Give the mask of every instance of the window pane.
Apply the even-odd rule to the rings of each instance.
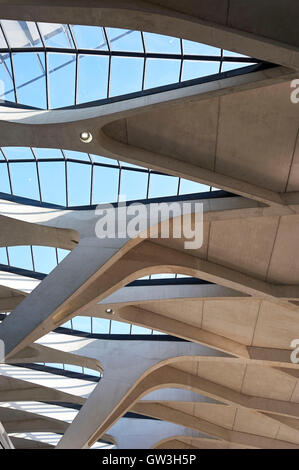
[[[35,266],[36,271],[48,274],[51,271],[57,266],[56,255],[55,248],[51,247],[39,246],[33,246],[33,250]]]
[[[187,194],[203,192],[207,192],[210,191],[210,186],[199,183],[184,179],[181,179],[180,185],[180,189],[179,193],[180,195]]]
[[[110,325],[110,320],[97,318],[93,317],[92,319],[92,323],[93,333],[103,334],[107,334],[109,333]]]
[[[50,159],[63,158],[63,156],[60,149],[56,149],[40,148],[33,148],[34,151],[37,158],[38,159]]]
[[[6,193],[10,194],[11,193],[9,181],[7,165],[5,164],[1,164],[0,167],[0,192]]]
[[[59,248],[57,249],[58,259],[59,264],[70,252],[69,250]]]
[[[176,177],[167,176],[161,175],[151,174],[150,179],[149,193],[149,197],[152,198],[167,196],[172,196],[177,194],[178,184],[178,178]]]
[[[68,172],[68,202],[70,206],[84,205],[88,205],[90,202],[91,178],[91,166],[67,162]]]
[[[222,65],[222,69],[221,71],[223,72],[240,68],[245,67],[247,67],[251,65],[254,65],[254,63],[240,62],[223,62]]]
[[[146,68],[145,89],[166,85],[171,83],[175,83],[179,81],[180,65],[180,60],[155,59],[147,59],[146,64]]]
[[[75,48],[69,31],[67,25],[48,23],[38,23],[40,31],[43,37],[45,45],[49,47],[66,48]]]
[[[184,54],[197,55],[201,55],[220,56],[221,54],[221,49],[212,46],[183,39],[183,46]]]
[[[10,172],[11,174],[13,191],[15,195],[39,200],[39,194],[37,177],[36,166],[34,163],[10,163]]]
[[[78,73],[78,103],[92,101],[102,99],[107,97],[108,83],[108,72],[109,58],[103,56],[81,55],[79,56]]]
[[[33,22],[20,21],[8,20],[1,20],[1,24],[10,46],[11,47],[41,47],[42,43],[35,23]]]
[[[223,56],[225,57],[229,56],[230,57],[249,57],[247,56],[236,52],[225,50],[223,50]]]
[[[181,54],[180,40],[178,38],[162,35],[151,33],[145,32],[144,35],[146,52],[167,53]]]
[[[78,48],[87,49],[97,49],[106,50],[108,49],[105,37],[103,33],[103,29],[101,27],[97,26],[72,25],[72,29],[75,39]]]
[[[10,247],[8,248],[10,263],[13,266],[25,269],[31,270],[33,269],[31,251],[29,246],[13,246],[15,247]]]
[[[68,54],[48,53],[49,75],[49,82],[50,104],[50,108],[55,108],[73,105],[75,104],[75,55]]]
[[[220,62],[213,62],[191,61],[184,61],[183,66],[182,80],[188,80],[197,78],[211,75],[219,73]]]
[[[8,264],[7,254],[6,252],[6,248],[2,247],[0,247],[0,263],[3,264]]]
[[[141,199],[146,199],[148,177],[148,173],[143,173],[135,171],[126,170],[122,170],[121,175],[121,181],[120,192],[121,196],[125,196],[126,201]]]
[[[66,205],[66,197],[65,174],[65,164],[62,162],[54,162],[50,163],[46,162],[40,162],[39,165],[39,172],[40,176],[42,197],[43,201],[52,203],[60,205]]]
[[[118,196],[118,188],[119,174],[119,170],[111,168],[101,167],[96,167],[95,165],[94,170],[93,191],[92,202],[94,204],[98,204],[106,202],[117,202]]]
[[[41,108],[46,108],[46,85],[45,72],[44,53],[32,53],[27,52],[25,53],[19,53],[13,54],[13,58],[18,102],[24,104]]]
[[[120,57],[113,57],[111,67],[110,92],[110,96],[116,96],[130,93],[140,91],[142,88],[143,66],[144,60],[140,58]]]
[[[66,158],[73,159],[77,160],[90,162],[90,159],[87,153],[83,152],[76,151],[70,150],[64,150],[63,152]]]
[[[151,329],[144,328],[136,325],[132,325],[132,334],[151,334]]]
[[[3,150],[7,159],[10,160],[23,159],[27,159],[34,160],[34,157],[30,147],[17,147],[13,146],[15,147],[2,147]]]
[[[11,67],[10,54],[0,54],[0,98],[6,100],[10,101],[15,102],[14,86],[13,84]]]
[[[130,325],[122,322],[114,321],[115,320],[111,321],[111,334],[130,334]]]
[[[111,50],[116,51],[124,51],[139,52],[143,52],[143,48],[141,34],[139,31],[126,30],[115,28],[111,28],[107,27],[106,30],[109,39]]]
[[[73,326],[73,329],[90,333],[91,331],[91,318],[86,316],[78,316],[72,319]]]

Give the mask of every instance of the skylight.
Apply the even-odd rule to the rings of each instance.
[[[59,108],[126,94],[215,74],[259,62],[254,59],[207,45],[172,37],[144,32],[97,26],[88,26],[57,24],[7,20],[0,20],[0,99],[44,109]]]

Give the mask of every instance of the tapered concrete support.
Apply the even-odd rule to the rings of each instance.
[[[11,440],[8,436],[0,420],[0,450],[3,449],[13,449],[14,447],[14,446]]]
[[[152,449],[159,441],[167,438],[181,436],[195,438],[209,438],[209,436],[186,427],[163,421],[151,420],[147,419],[121,418],[109,429],[109,434],[111,434],[116,441],[117,449]]]
[[[31,450],[38,449],[52,449],[55,447],[51,444],[50,444],[36,440],[17,437],[11,436],[10,438],[13,444],[16,449],[27,449]]]
[[[58,448],[78,448],[89,447],[122,415],[130,408],[133,402],[139,399],[143,392],[138,389],[138,384],[152,371],[166,363],[175,361],[180,359],[202,355],[214,357],[219,357],[219,353],[209,348],[188,343],[164,342],[157,341],[153,349],[151,342],[112,341],[97,341],[88,345],[89,355],[96,355],[101,358],[104,374],[102,378],[59,443]],[[227,356],[222,353],[222,357]],[[105,406],[100,405],[105,402]]]
[[[186,426],[205,433],[217,439],[232,443],[253,447],[272,449],[279,448],[298,449],[299,445],[292,442],[288,442],[278,439],[273,439],[259,433],[258,425],[255,433],[244,432],[240,426],[238,430],[232,429],[228,429],[227,426],[222,426],[211,421],[206,416],[202,419],[199,415],[194,416],[181,410],[179,407],[173,407],[158,403],[143,403],[134,404],[133,410],[136,412],[140,412],[150,416],[165,420],[177,424]],[[211,405],[211,415],[213,420],[214,416],[213,409],[221,408],[221,405]]]
[[[100,373],[102,369],[100,362],[92,358],[82,356],[70,353],[63,352],[56,349],[47,347],[40,344],[33,344],[25,348],[18,353],[8,359],[5,363],[12,364],[16,363],[19,364],[24,364],[34,362],[58,363],[65,364],[70,364],[95,370]]]
[[[3,407],[0,407],[0,419],[8,433],[25,432],[36,432],[38,431],[45,432],[64,433],[69,424],[61,420],[51,418],[43,416],[30,412]]]
[[[31,382],[29,376],[27,380],[21,380],[5,374],[5,372],[2,368],[0,378],[0,402],[8,402],[12,401],[16,402],[21,401],[43,401],[64,402],[78,404],[84,404],[85,398],[53,388]]]

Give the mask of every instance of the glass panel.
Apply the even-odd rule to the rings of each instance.
[[[222,69],[221,71],[223,72],[240,68],[245,67],[247,67],[251,65],[254,65],[254,63],[242,62],[223,62],[222,65]]]
[[[108,84],[108,74],[109,58],[104,56],[81,55],[79,56],[78,73],[78,103],[92,101],[107,98]]]
[[[97,49],[106,50],[108,49],[105,37],[102,28],[98,26],[90,26],[76,25],[72,25],[71,27],[74,35],[77,46],[80,49]]]
[[[92,320],[92,329],[93,333],[102,334],[107,334],[109,333],[110,325],[110,320],[97,318],[93,317]]]
[[[64,367],[65,370],[77,373],[82,373],[82,367],[80,366],[73,365],[69,364],[65,364]]]
[[[150,179],[149,194],[149,198],[153,198],[167,196],[172,196],[177,194],[178,184],[178,177],[165,176],[163,175],[151,174]]]
[[[90,162],[90,159],[87,153],[77,151],[69,150],[64,150],[64,154],[66,158],[74,159],[83,161],[87,161]]]
[[[3,34],[2,29],[0,29],[0,48],[7,48],[8,46],[8,45]]]
[[[59,369],[63,369],[63,364],[59,363],[45,363],[45,366],[47,366]]]
[[[34,151],[37,158],[38,159],[50,159],[63,158],[63,156],[60,149],[56,149],[40,148],[33,148]]]
[[[181,179],[179,193],[180,195],[187,194],[195,193],[206,192],[210,191],[210,186],[199,183],[184,179]]]
[[[27,159],[34,160],[34,157],[30,147],[3,147],[3,150],[8,160],[12,160]]]
[[[38,23],[39,28],[41,33],[43,37],[44,42],[47,47],[68,48],[75,48],[67,25],[63,24],[42,23]]]
[[[181,54],[180,40],[178,38],[162,35],[151,33],[145,32],[144,35],[146,52],[161,53],[168,53]]]
[[[143,67],[144,59],[139,58],[121,57],[113,57],[111,67],[110,90],[110,96],[116,96],[130,93],[140,91],[142,87]]]
[[[103,163],[111,165],[116,165],[117,167],[119,166],[117,161],[116,160],[101,156],[93,154],[90,154],[93,161],[99,163]]]
[[[50,163],[46,162],[40,162],[39,165],[39,172],[41,184],[41,188],[42,196],[43,201],[52,203],[60,205],[66,205],[66,197],[65,174],[65,164],[62,162],[54,162]]]
[[[14,66],[18,102],[24,104],[41,108],[46,108],[46,84],[44,54],[42,53],[35,53],[28,52],[24,53],[17,53],[12,55]]]
[[[111,28],[107,27],[106,30],[110,44],[111,50],[116,51],[141,52],[143,52],[143,47],[141,35],[139,31],[126,30],[117,28]]]
[[[220,56],[221,54],[221,49],[212,46],[183,39],[183,48],[184,54],[197,55],[201,55]]]
[[[120,193],[122,197],[125,196],[125,200],[130,201],[130,200],[145,199],[146,197],[147,191],[148,173],[143,173],[135,171],[126,170],[122,170],[121,174],[121,178]]]
[[[75,60],[75,55],[68,54],[48,53],[49,75],[50,104],[51,108],[55,108],[73,105],[75,104],[75,71],[76,67]]]
[[[184,61],[183,66],[182,80],[188,80],[197,78],[211,75],[219,73],[220,66],[220,62],[216,62],[188,61]]]
[[[132,325],[132,334],[151,334],[151,329],[144,328],[136,325]]]
[[[78,316],[72,319],[73,326],[73,329],[90,333],[91,331],[91,318],[86,316]]]
[[[59,264],[70,252],[69,250],[59,248],[57,249],[58,259]]]
[[[111,321],[111,334],[130,334],[130,324],[125,323],[116,321],[112,320],[114,321]]]
[[[35,23],[33,22],[20,21],[8,20],[0,20],[10,47],[16,47],[20,48],[29,47],[41,47],[42,43]]]
[[[15,102],[14,86],[12,77],[11,64],[10,58],[9,54],[0,54],[0,98],[6,100]]]
[[[102,374],[98,371],[84,367],[83,369],[83,373],[86,374],[95,376],[100,377],[101,375]]]
[[[10,170],[12,181],[12,185],[13,191],[17,196],[21,196],[33,199],[39,200],[39,194],[37,177],[36,166],[34,163],[10,163]]]
[[[2,264],[6,264],[4,265],[8,264],[7,254],[6,252],[6,248],[2,247],[0,249],[0,263]]]
[[[92,198],[93,204],[98,204],[106,202],[117,202],[118,196],[118,188],[119,174],[119,170],[110,168],[100,167],[95,166],[94,169],[93,192]]]
[[[33,251],[36,271],[48,274],[51,271],[57,266],[55,248],[51,247],[39,246],[33,246]]]
[[[84,205],[88,205],[90,202],[91,176],[91,166],[68,162],[67,166],[68,168],[68,202],[70,206]]]
[[[180,64],[181,62],[178,60],[156,59],[147,59],[146,64],[146,70],[145,89],[157,87],[173,83],[179,82]]]
[[[230,57],[249,57],[247,56],[233,51],[223,50],[223,56],[225,57],[229,56]]]
[[[0,192],[9,194],[11,193],[9,181],[7,165],[2,163],[1,165],[0,163]]]
[[[31,270],[33,269],[31,251],[29,246],[14,246],[8,248],[10,263],[13,266],[25,269]]]

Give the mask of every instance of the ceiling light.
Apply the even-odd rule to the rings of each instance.
[[[104,311],[108,314],[114,314],[114,311],[110,308],[108,308]]]
[[[84,131],[80,133],[80,140],[84,143],[90,143],[92,140],[92,134],[88,131]]]

